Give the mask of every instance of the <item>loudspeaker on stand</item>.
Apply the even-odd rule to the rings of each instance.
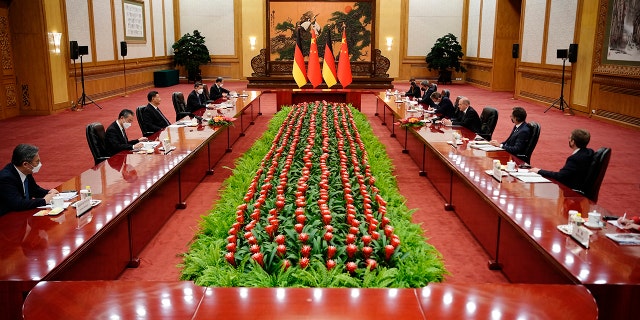
[[[127,57],[127,42],[123,41],[121,41],[120,44],[121,56],[125,57],[126,55]]]

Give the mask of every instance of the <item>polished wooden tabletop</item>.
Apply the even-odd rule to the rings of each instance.
[[[168,138],[175,149],[167,153],[161,149],[162,143],[149,153],[122,152],[70,179],[56,188],[60,191],[83,189],[87,186],[91,186],[92,198],[102,202],[82,216],[76,218],[76,211],[72,206],[55,216],[33,216],[39,209],[8,213],[0,217],[0,281],[41,280],[49,273],[77,250],[105,230],[108,225],[125,218],[121,213],[126,212],[131,205],[142,197],[171,172],[180,166],[195,151],[202,147],[223,129],[206,125],[188,126],[173,124],[149,138],[161,141]],[[219,113],[232,117],[237,116],[260,95],[260,91],[249,91],[246,98],[228,99],[232,103],[230,108],[222,109]],[[218,110],[205,111],[218,115]]]
[[[116,281],[44,282],[38,284],[28,295],[23,308],[24,319],[96,319],[100,318],[121,319],[145,318],[188,319],[381,319],[389,318],[406,319],[597,319],[597,308],[595,302],[584,286],[503,284],[457,284],[433,283],[424,288],[416,289],[306,288],[209,288],[199,287],[190,282]]]
[[[605,209],[573,190],[555,181],[548,183],[525,183],[511,176],[505,176],[500,183],[485,171],[491,169],[494,159],[499,159],[504,166],[508,160],[513,160],[518,164],[523,162],[505,151],[487,152],[472,148],[469,143],[476,135],[465,127],[430,124],[418,129],[412,129],[428,148],[432,149],[451,169],[465,179],[512,223],[518,226],[524,236],[541,247],[546,255],[550,256],[570,272],[576,283],[589,284],[640,284],[640,246],[621,246],[606,237],[607,233],[629,233],[607,223],[603,229],[592,229],[589,249],[585,248],[557,229],[558,225],[567,224],[568,210],[578,210],[586,219],[589,212],[595,210],[604,216],[611,214]],[[405,103],[395,103],[395,96],[382,93],[377,96],[398,119],[408,117]],[[463,144],[455,147],[450,143],[453,131],[459,131],[464,138]],[[543,159],[535,160],[535,152],[533,160],[541,163]]]

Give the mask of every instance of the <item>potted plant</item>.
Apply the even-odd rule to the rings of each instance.
[[[208,49],[205,44],[205,39],[198,30],[194,30],[192,35],[188,33],[184,35],[172,45],[174,53],[174,61],[176,65],[184,66],[187,71],[189,81],[195,81],[196,77],[200,75],[200,71],[199,66],[210,62],[211,60]]]
[[[459,72],[466,72],[466,68],[461,63],[461,59],[463,56],[462,47],[459,43],[455,35],[450,33],[438,39],[437,39],[431,50],[427,55],[425,60],[428,66],[428,70],[438,70],[439,74],[438,83],[451,83],[452,70]]]

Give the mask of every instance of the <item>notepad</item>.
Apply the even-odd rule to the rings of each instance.
[[[505,150],[501,148],[496,146],[485,144],[480,144],[474,143],[476,144],[472,144],[471,147],[472,148],[478,149],[484,151],[498,151]]]
[[[640,234],[634,233],[616,233],[612,234],[606,234],[606,236],[615,242],[620,245],[640,245]]]
[[[526,183],[541,183],[552,182],[538,174],[531,172],[521,173],[523,172],[510,172],[509,174]]]

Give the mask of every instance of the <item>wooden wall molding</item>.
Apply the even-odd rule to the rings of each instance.
[[[640,79],[633,79],[627,78],[613,77],[606,75],[597,74],[593,76],[593,83],[602,85],[599,87],[608,86],[612,86],[631,89],[635,89],[640,88]],[[630,90],[628,94],[640,96],[640,90]]]
[[[126,72],[136,72],[140,69],[164,69],[168,67],[173,68],[173,58],[155,58],[151,57],[147,58],[126,60]],[[119,61],[91,66],[84,66],[84,73],[85,77],[90,76],[96,76],[96,78],[103,74],[108,75],[112,73],[118,73],[122,74],[123,70],[123,65],[121,60]],[[69,70],[69,76],[74,77],[74,71],[73,64],[71,64]],[[76,62],[76,70],[79,77],[80,71],[80,64]]]

